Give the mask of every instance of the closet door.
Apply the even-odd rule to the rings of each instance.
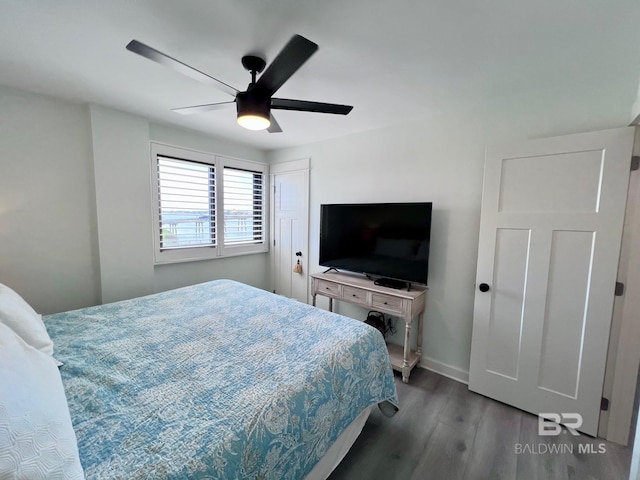
[[[535,414],[552,413],[591,435],[597,434],[601,398],[633,143],[633,127],[530,141],[487,149],[481,219],[469,386],[472,390]]]

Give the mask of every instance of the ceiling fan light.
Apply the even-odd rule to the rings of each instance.
[[[249,89],[247,92],[239,92],[236,97],[237,113],[237,121],[239,125],[250,130],[264,130],[270,126],[270,99],[256,94]]]
[[[250,113],[246,114],[238,115],[237,120],[238,124],[243,127],[250,130],[263,130],[269,127],[271,123],[269,118],[266,118],[260,115]]]

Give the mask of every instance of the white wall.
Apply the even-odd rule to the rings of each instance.
[[[176,146],[180,146],[229,157],[264,162],[267,160],[266,155],[263,151],[244,145],[223,139],[212,137],[190,130],[182,129],[172,126],[161,124],[149,123],[149,138],[153,141]]]
[[[92,104],[90,108],[95,179],[95,189],[98,229],[102,302],[106,303],[153,293],[154,283],[153,250],[150,246],[152,239],[149,134],[148,122],[141,118]]]
[[[40,312],[47,314],[131,297],[219,278],[231,278],[265,289],[270,288],[268,254],[261,254],[181,264],[154,266],[151,211],[150,158],[149,144],[151,140],[233,157],[264,161],[265,154],[259,150],[194,132],[151,123],[146,119],[101,106],[84,106],[6,87],[0,87],[0,281],[16,289]]]
[[[88,108],[81,106],[0,86],[0,281],[15,289],[41,313],[51,313],[94,304],[99,301],[99,284],[91,138]]]
[[[630,124],[640,125],[640,86],[639,84],[637,97],[634,104],[632,108]]]
[[[269,156],[271,163],[310,157],[310,272],[323,271],[318,265],[319,207],[321,203],[432,201],[433,205],[429,281],[423,345],[425,365],[465,381],[468,374],[483,172],[485,145],[521,138],[557,135],[624,126],[628,117],[628,108],[617,111],[597,105],[598,116],[593,114],[595,106],[567,98],[565,104],[545,106],[542,98],[535,107],[524,110],[518,102],[505,102],[490,109],[461,112],[436,116],[418,123],[362,133],[311,145],[271,152]],[[336,311],[363,320],[367,311],[341,302]],[[401,344],[400,330],[392,340]]]

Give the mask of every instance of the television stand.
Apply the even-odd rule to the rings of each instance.
[[[374,280],[375,285],[387,287],[400,290],[406,288],[407,292],[411,290],[411,283],[409,282],[402,281],[389,278],[383,278],[385,277]]]
[[[373,281],[365,277],[350,274],[349,273],[316,273],[311,275],[312,283],[312,305],[316,306],[316,296],[321,295],[329,298],[329,310],[333,311],[333,300],[344,301],[361,307],[368,310],[376,310],[394,316],[402,318],[405,323],[405,331],[403,346],[388,343],[387,346],[392,366],[395,370],[402,372],[402,382],[407,383],[412,369],[420,364],[422,353],[423,327],[422,315],[425,309],[427,287],[416,287],[410,291],[403,291],[382,286],[375,285]],[[411,330],[414,325],[417,327],[416,350],[411,349]],[[414,318],[418,324],[414,324]]]

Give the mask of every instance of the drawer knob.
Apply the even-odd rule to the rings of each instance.
[[[352,294],[353,297],[356,297],[356,294]]]
[[[385,305],[389,304],[385,301],[384,304]]]

